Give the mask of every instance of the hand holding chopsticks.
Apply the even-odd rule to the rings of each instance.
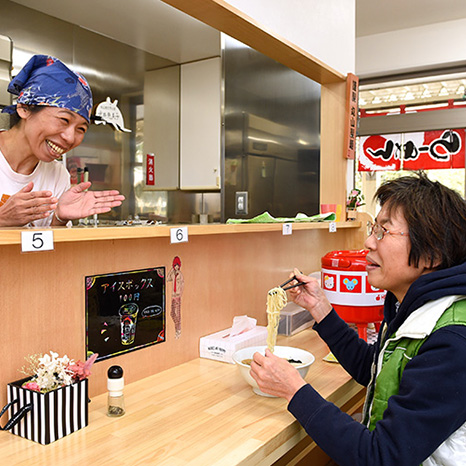
[[[296,276],[293,276],[288,280],[281,284],[280,287],[285,291],[295,287],[304,285],[307,283],[303,282],[299,282],[293,285],[291,285],[286,287],[284,286],[294,280],[296,280]]]
[[[310,312],[317,323],[321,322],[332,310],[332,306],[321,287],[319,282],[315,277],[304,275],[299,269],[295,268],[293,272],[293,276],[278,287],[284,290],[288,290],[292,288],[296,288],[296,290],[292,291],[290,297],[294,303]],[[286,286],[295,279],[296,283],[288,286]]]

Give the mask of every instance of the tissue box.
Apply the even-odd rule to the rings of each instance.
[[[314,324],[314,320],[308,311],[293,303],[288,303],[282,310],[280,314],[280,318],[278,330],[278,334],[280,334],[288,336],[293,335],[313,325]]]
[[[229,363],[234,363],[232,356],[237,350],[251,346],[257,346],[266,345],[267,335],[267,328],[262,326],[257,326],[241,334],[231,337],[227,336],[230,334],[231,328],[220,331],[200,338],[200,357],[206,358]]]

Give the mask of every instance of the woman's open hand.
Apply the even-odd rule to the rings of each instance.
[[[60,197],[56,211],[59,218],[63,220],[70,220],[84,218],[91,215],[109,212],[114,207],[119,207],[126,198],[116,190],[98,191],[87,191],[91,185],[91,182],[83,182],[71,188]]]
[[[48,217],[56,209],[58,201],[56,197],[52,197],[52,192],[48,191],[33,191],[34,184],[30,182],[14,195],[10,196],[0,208],[0,226],[23,226],[31,222]]]

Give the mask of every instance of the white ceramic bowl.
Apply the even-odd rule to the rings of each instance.
[[[247,383],[252,386],[254,392],[259,395],[266,396],[272,396],[265,393],[260,390],[256,382],[250,374],[250,365],[242,362],[245,360],[253,358],[254,353],[258,352],[265,355],[266,346],[253,346],[251,347],[244,348],[235,352],[232,357],[242,376]],[[310,365],[315,361],[315,357],[309,352],[299,348],[284,346],[275,346],[274,353],[276,356],[290,360],[297,360],[302,361],[302,364],[295,366],[303,378],[307,375]]]

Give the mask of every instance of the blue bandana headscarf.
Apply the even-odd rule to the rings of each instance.
[[[47,55],[34,55],[11,82],[8,87],[8,92],[18,96],[17,103],[65,108],[83,116],[89,123],[93,103],[91,90],[85,78],[80,74],[71,70],[62,62],[58,59]],[[16,104],[3,108],[2,112],[12,113],[16,112]]]

